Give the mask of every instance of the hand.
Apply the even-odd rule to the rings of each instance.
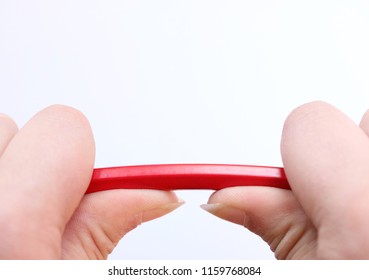
[[[281,144],[282,157],[285,169],[292,191],[265,187],[238,187],[221,190],[212,195],[204,209],[221,218],[244,226],[261,237],[268,243],[278,259],[369,259],[369,137],[369,113],[365,114],[359,126],[334,107],[322,102],[314,102],[300,107],[293,111],[286,121],[283,132]]]
[[[92,133],[88,122],[80,112],[66,106],[54,105],[40,112],[20,130],[9,117],[0,114],[0,259],[105,259],[119,241],[126,233],[142,223],[166,214],[182,204],[173,192],[147,190],[116,190],[84,195],[89,183],[94,164],[95,147]]]

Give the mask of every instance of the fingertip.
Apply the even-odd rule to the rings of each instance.
[[[282,159],[287,151],[289,151],[290,145],[290,139],[296,136],[296,130],[311,122],[312,119],[320,118],[319,115],[326,114],[328,109],[329,113],[332,109],[336,109],[332,105],[320,100],[316,100],[318,101],[313,101],[299,106],[290,112],[290,113],[286,119],[283,127],[281,141],[281,147]]]
[[[245,211],[241,209],[236,208],[223,203],[207,203],[209,204],[204,204],[200,206],[202,209],[211,214],[221,219],[243,226],[247,227],[246,220],[247,216]]]
[[[177,196],[175,192],[171,192],[167,191],[142,189],[142,190],[125,189],[123,190],[114,190],[98,192],[85,195],[83,206],[88,202],[88,209],[83,209],[85,210],[94,211],[94,216],[99,218],[100,222],[105,221],[111,221],[111,224],[114,224],[114,220],[123,218],[128,224],[131,219],[139,219],[136,225],[127,231],[132,229],[139,224],[158,218],[173,211],[185,203],[182,199]]]
[[[81,111],[71,106],[66,105],[62,104],[52,104],[41,110],[38,114],[49,114],[53,116],[55,118],[63,117],[64,120],[68,120],[70,118],[73,122],[80,121],[81,121],[81,123],[85,122],[89,123],[87,119]]]
[[[16,132],[18,129],[18,127],[15,121],[9,116],[3,113],[0,113],[0,120],[2,127],[3,125],[5,126],[10,130]]]
[[[313,100],[315,101],[308,102],[301,105],[292,110],[287,118],[287,122],[291,121],[292,120],[303,118],[305,116],[309,115],[317,110],[319,110],[319,111],[324,108],[334,108],[332,105],[324,101],[320,100]]]
[[[18,129],[17,125],[14,120],[7,115],[0,113],[0,157],[6,148],[9,143],[18,131]]]
[[[186,203],[182,200],[181,202],[180,200],[177,202],[167,203],[155,208],[147,210],[143,212],[141,217],[142,219],[141,221],[142,223],[150,221],[161,217],[170,213],[171,212],[184,205]]]
[[[359,125],[362,130],[368,135],[369,135],[369,110],[367,110],[364,114],[361,120]]]
[[[81,183],[77,185],[82,185],[87,187],[91,177],[95,160],[95,142],[92,129],[88,119],[86,117],[82,112],[70,106],[59,104],[55,104],[47,107],[39,112],[32,118],[30,122],[36,121],[40,123],[39,127],[43,127],[43,130],[50,134],[50,138],[59,138],[59,140],[55,140],[55,143],[61,142],[60,139],[63,139],[62,143],[58,143],[60,148],[62,146],[66,148],[64,153],[68,159],[64,161],[65,163],[70,162],[70,167],[74,166],[79,168],[73,169],[68,167],[70,175],[76,173],[85,175],[81,176],[76,174],[75,177],[80,177]]]
[[[94,152],[95,144],[92,129],[89,121],[85,115],[80,111],[73,107],[65,105],[59,104],[55,104],[49,106],[37,113],[35,117],[40,117],[44,118],[49,121],[51,121],[53,125],[59,126],[59,128],[67,128],[71,129],[79,136],[84,139],[85,143],[92,147]]]
[[[265,209],[282,205],[286,207],[294,205],[295,200],[293,195],[290,190],[281,189],[272,187],[251,187],[249,186],[245,187],[242,186],[238,187],[232,187],[223,189],[215,192],[209,197],[208,204],[217,204],[219,203],[224,204],[240,209],[247,211],[262,211],[258,214],[262,215],[263,213],[262,209]]]

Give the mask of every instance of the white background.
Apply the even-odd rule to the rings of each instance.
[[[302,103],[318,99],[327,101],[344,111],[357,122],[369,106],[369,1],[341,1],[203,0],[166,1],[162,0],[130,1],[126,0],[42,1],[0,0],[0,111],[11,115],[21,127],[34,113],[51,104],[60,103],[76,107],[88,117],[93,128],[97,146],[96,167],[121,165],[163,163],[233,163],[240,164],[281,165],[279,143],[283,123],[289,112]],[[198,206],[206,202],[211,191],[181,191],[177,194],[187,201],[186,205],[165,217],[145,224],[125,236],[110,259],[272,259],[273,255],[261,240],[243,228],[218,219],[201,210]]]

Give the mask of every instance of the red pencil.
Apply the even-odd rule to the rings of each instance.
[[[116,189],[148,189],[171,190],[196,189],[206,189],[219,190],[223,188],[235,186],[265,186],[289,189],[289,185],[283,168],[279,167],[262,166],[242,165],[216,164],[161,164],[157,165],[147,165],[127,166],[103,168],[98,168],[94,170],[91,181],[86,193],[90,193],[107,190]]]

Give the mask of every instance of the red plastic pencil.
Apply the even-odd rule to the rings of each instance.
[[[196,189],[206,189],[219,190],[223,188],[235,186],[265,186],[289,189],[289,185],[283,168],[279,167],[244,165],[214,164],[160,164],[158,165],[147,165],[127,166],[103,168],[98,168],[94,170],[91,181],[86,193],[90,193],[107,190],[116,189],[148,189],[171,190]]]

